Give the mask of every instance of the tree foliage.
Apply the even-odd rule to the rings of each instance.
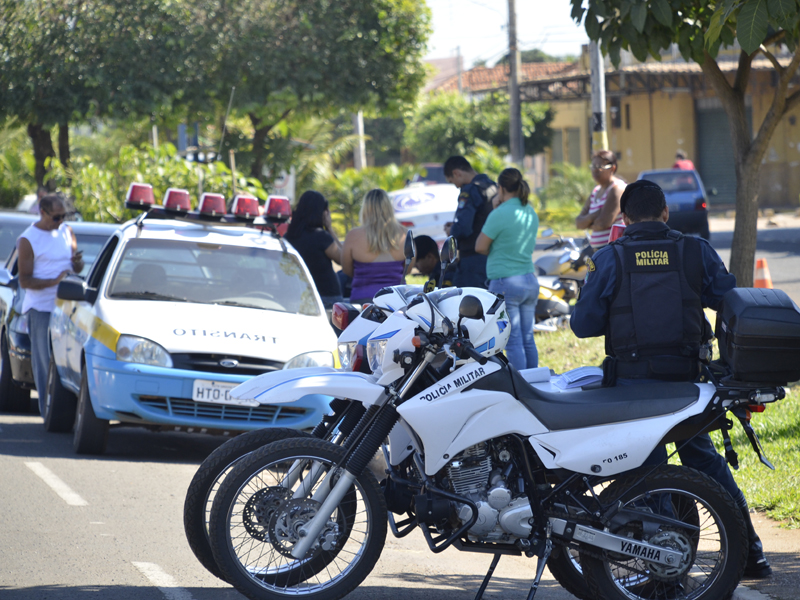
[[[773,134],[786,113],[800,104],[800,90],[792,82],[800,65],[800,3],[796,0],[714,0],[707,2],[692,0],[591,0],[585,8],[583,0],[571,0],[573,20],[583,24],[590,39],[599,41],[615,65],[619,65],[621,49],[629,50],[641,62],[650,55],[660,61],[660,52],[675,43],[686,60],[700,64],[707,81],[718,96],[729,118],[737,182],[736,217],[730,267],[741,285],[752,285],[755,254],[759,180],[761,165]],[[768,60],[774,72],[772,102],[761,123],[755,123],[755,138],[747,120],[745,102],[751,80],[753,61],[759,53]],[[734,41],[741,47],[734,78],[728,77],[719,66],[717,58],[721,49],[734,47]]]
[[[475,146],[477,140],[482,140],[507,152],[508,148],[509,122],[508,97],[505,92],[498,92],[478,100],[472,101],[457,93],[431,95],[427,101],[419,105],[406,123],[405,144],[419,161],[442,161],[454,153],[466,153]],[[550,123],[554,115],[546,104],[525,102],[522,106],[522,124],[526,155],[532,155],[541,152],[549,145],[551,136]]]

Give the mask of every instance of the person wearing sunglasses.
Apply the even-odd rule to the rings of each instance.
[[[62,279],[72,272],[79,273],[83,268],[82,252],[77,250],[76,239],[70,227],[65,223],[66,209],[63,199],[55,194],[49,194],[40,199],[39,208],[40,219],[28,227],[17,240],[18,255],[19,285],[26,290],[22,308],[23,314],[27,313],[34,380],[39,397],[39,412],[44,416],[44,411],[50,355],[48,332],[50,314],[55,307],[57,285]]]
[[[617,168],[616,154],[608,150],[601,150],[594,153],[591,163],[592,176],[597,185],[592,191],[575,221],[577,228],[590,230],[589,237],[592,248],[598,249],[608,244],[613,224],[623,224],[619,208],[619,201],[626,184],[623,180],[615,175]]]

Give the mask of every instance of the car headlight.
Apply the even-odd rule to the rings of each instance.
[[[28,313],[23,313],[25,314],[19,315],[14,325],[13,329],[19,333],[29,335]]]
[[[116,356],[117,360],[127,362],[145,364],[164,367],[173,367],[173,362],[169,353],[162,346],[148,339],[136,336],[128,335],[121,335],[118,340],[116,348]]]
[[[369,340],[367,343],[367,356],[370,369],[374,373],[382,372],[382,365],[388,339],[381,339],[379,340]]]
[[[353,362],[355,358],[357,342],[347,342],[343,343],[338,343],[338,350],[339,360],[342,370],[347,371],[351,371],[353,366]]]
[[[334,367],[334,358],[332,352],[322,351],[316,351],[298,355],[291,359],[284,365],[283,369],[289,369],[315,367]]]

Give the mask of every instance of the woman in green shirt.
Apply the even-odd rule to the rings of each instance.
[[[504,294],[511,330],[506,350],[508,361],[519,370],[538,367],[538,354],[534,339],[533,329],[539,287],[532,258],[539,222],[536,212],[528,202],[529,186],[518,169],[508,167],[497,178],[498,192],[493,201],[494,209],[489,215],[476,242],[476,252],[487,255],[487,274],[490,292]]]

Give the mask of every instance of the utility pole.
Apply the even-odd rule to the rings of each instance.
[[[510,122],[509,143],[512,162],[521,166],[524,158],[524,145],[522,132],[519,84],[520,57],[517,45],[515,0],[508,0],[509,61],[510,65],[509,90],[510,104]]]
[[[608,150],[608,141],[606,127],[606,101],[604,71],[604,60],[598,43],[593,41],[589,46],[591,77],[592,132],[592,151]]]
[[[357,144],[354,150],[354,168],[358,171],[366,167],[366,159],[364,135],[363,113],[360,109],[357,113],[353,113],[352,120],[354,131],[358,138]]]

